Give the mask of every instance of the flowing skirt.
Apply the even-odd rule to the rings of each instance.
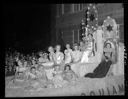
[[[98,65],[98,63],[75,63],[77,64],[73,64],[72,63],[71,68],[75,73],[76,74],[80,77],[82,77],[86,74],[92,72],[93,72],[93,71]]]
[[[89,59],[88,57],[91,52],[90,50],[86,50],[88,51],[84,51],[83,54],[81,61],[81,63],[86,63],[90,60]]]

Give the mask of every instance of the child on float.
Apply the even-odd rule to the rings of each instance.
[[[40,84],[38,86],[42,88],[46,87],[47,85],[48,80],[47,79],[45,71],[43,66],[39,65],[36,72],[37,76],[37,82]]]
[[[30,72],[27,73],[27,77],[29,85],[25,87],[25,90],[32,89],[34,90],[35,88],[36,90],[39,85],[38,77],[37,72],[35,67],[31,67]]]
[[[64,69],[63,75],[63,79],[69,82],[77,80],[78,76],[71,70],[71,66],[70,65],[66,65]]]
[[[30,67],[29,73],[28,71],[27,74],[27,79],[30,80],[37,80],[39,76],[39,74],[36,68],[37,67]]]
[[[37,69],[38,64],[36,62],[35,58],[32,58],[32,66],[30,67],[36,67]]]
[[[65,56],[65,64],[67,64],[71,63],[72,59],[72,54],[71,56],[72,52],[72,49],[71,49],[69,44],[66,44],[66,48],[64,52]]]
[[[17,65],[16,70],[15,77],[19,79],[24,79],[24,75],[26,70],[26,67],[24,67],[23,61],[22,61],[18,59],[17,62],[18,60],[18,67]]]
[[[54,84],[55,89],[56,88],[61,87],[64,87],[62,86],[68,82],[65,80],[63,80],[63,72],[60,68],[59,66],[55,66],[55,69],[53,73],[54,73],[54,76],[52,80]]]

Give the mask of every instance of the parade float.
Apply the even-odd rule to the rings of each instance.
[[[119,42],[119,27],[114,19],[109,16],[104,20],[102,27],[99,27],[97,23],[97,19],[96,17],[95,24],[91,22],[91,23],[87,24],[89,25],[85,28],[87,31],[87,27],[89,29],[91,27],[93,31],[92,33],[95,41],[93,45],[95,46],[93,46],[95,49],[95,55],[94,55],[90,57],[89,58],[87,63],[76,63],[72,65],[71,66],[71,67],[76,68],[80,75],[80,78],[72,84],[70,84],[64,87],[56,88],[44,88],[37,90],[30,91],[26,91],[25,92],[24,87],[27,86],[27,82],[26,84],[22,82],[21,81],[22,85],[20,83],[20,86],[14,87],[14,86],[11,82],[12,87],[5,86],[5,96],[8,97],[36,97],[34,96],[38,97],[43,96],[41,97],[48,96],[87,96],[113,95],[124,95],[125,92],[123,91],[125,90],[124,86],[124,54],[125,50],[124,45],[123,43]],[[105,45],[109,42],[110,43],[113,50],[112,55],[113,62],[109,71],[112,75],[106,75],[106,77],[102,78],[88,78],[84,77],[84,75],[93,71],[98,65],[102,60],[102,57]],[[8,86],[9,81],[13,78],[10,77],[5,79]],[[91,4],[89,7],[89,9],[95,10],[95,6],[94,8]],[[96,11],[89,11],[88,14],[98,12]],[[94,14],[91,14],[91,18],[93,15]],[[88,32],[86,31],[85,31],[86,33]],[[87,34],[84,35],[87,36]],[[91,26],[92,24],[92,28]]]

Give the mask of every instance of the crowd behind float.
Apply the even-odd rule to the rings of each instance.
[[[88,63],[90,57],[95,56],[95,49],[93,46],[94,43],[93,36],[90,32],[87,37],[83,38],[83,42],[82,40],[79,44],[76,43],[75,42],[71,48],[70,44],[65,44],[66,48],[63,53],[62,51],[61,53],[61,45],[51,46],[48,47],[48,53],[42,51],[35,53],[30,54],[32,55],[25,55],[19,52],[10,53],[6,53],[6,57],[5,61],[6,61],[5,71],[5,75],[10,71],[14,71],[14,75],[15,75],[12,81],[14,83],[19,80],[24,81],[28,81],[30,82],[29,87],[31,86],[33,88],[44,88],[53,87],[57,88],[58,87],[62,87],[70,82],[74,82],[78,80],[81,76],[80,72],[78,71],[79,65],[76,69],[73,65],[75,64],[84,63]],[[82,77],[88,77],[93,78],[97,77],[98,78],[102,78],[106,76],[113,61],[111,58],[112,52],[111,44],[109,43],[107,43],[100,63],[98,64],[99,66],[95,69],[93,73],[87,73]]]

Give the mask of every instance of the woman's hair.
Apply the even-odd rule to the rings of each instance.
[[[29,70],[36,69],[36,67],[31,67],[31,69]]]
[[[90,34],[93,38],[93,35],[90,33],[89,32],[88,37]]]
[[[77,42],[76,44],[75,42],[73,45],[73,49],[75,46],[78,46]]]
[[[54,47],[50,46],[49,45],[48,50],[51,48],[54,49],[52,48]]]
[[[60,43],[59,45],[58,43],[55,47],[56,49],[57,46],[61,47]]]
[[[107,43],[106,43],[104,47],[106,48],[108,44],[110,45],[110,48],[112,48],[112,47],[111,43]]]
[[[70,65],[66,65],[64,68],[65,71],[68,66],[70,71],[71,70],[71,66]]]

